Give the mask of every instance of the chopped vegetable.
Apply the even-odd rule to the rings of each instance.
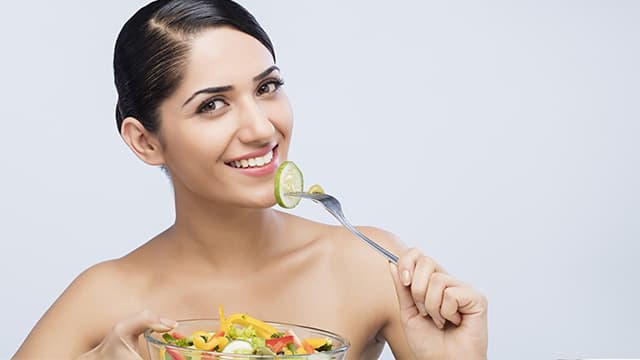
[[[323,188],[319,185],[317,184],[313,184],[307,191],[307,193],[312,194],[323,194],[325,193]]]
[[[303,349],[305,350],[306,354],[312,354],[316,352],[314,347],[305,340],[302,340]]]
[[[265,338],[270,338],[273,334],[279,332],[276,328],[246,314],[239,313],[230,316],[225,320],[231,324],[236,324],[248,327],[250,326],[254,328],[258,336]]]
[[[332,340],[327,339],[327,340],[324,344],[320,346],[315,348],[317,352],[324,352],[333,350],[333,345],[331,341]]]
[[[170,360],[185,360],[184,358],[179,352],[174,349],[168,348],[166,348],[166,355],[168,355]]]
[[[279,167],[276,172],[275,179],[275,195],[277,203],[282,207],[287,209],[294,208],[300,202],[301,198],[296,196],[288,196],[287,193],[294,192],[303,192],[303,176],[301,170],[291,161],[284,161]]]
[[[265,343],[273,352],[278,353],[282,351],[284,347],[291,343],[293,343],[293,336],[281,336],[283,337],[279,337],[265,340]]]
[[[315,349],[316,349],[324,345],[328,342],[329,342],[328,339],[324,338],[306,338],[305,340]]]
[[[254,349],[251,344],[252,343],[242,340],[236,340],[232,341],[225,347],[224,352],[228,353],[241,354],[252,354],[254,353]]]
[[[295,355],[314,354],[332,350],[331,340],[327,338],[307,338],[301,339],[290,329],[280,330],[269,324],[243,313],[237,313],[225,317],[222,307],[219,308],[220,324],[220,329],[204,329],[192,332],[189,337],[176,332],[162,334],[162,339],[168,344],[189,349],[225,353],[264,355]],[[196,360],[189,356],[185,357],[174,348],[167,347],[160,350],[160,358],[166,360]],[[207,357],[197,358],[201,360],[209,359]]]
[[[166,333],[162,336],[165,341],[166,342],[173,345],[181,347],[188,347],[193,345],[193,342],[186,338],[176,333],[175,333],[170,334]]]
[[[208,339],[201,336],[195,335],[197,336],[193,336],[193,342],[194,346],[198,349],[210,351],[213,350],[220,350],[226,346],[229,341],[226,337],[222,336],[212,336]]]

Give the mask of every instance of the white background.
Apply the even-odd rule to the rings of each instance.
[[[640,2],[615,0],[457,1],[243,1],[271,35],[297,119],[291,155],[311,182],[318,182],[341,199],[352,222],[386,228],[441,262],[452,274],[473,284],[490,298],[490,358],[495,359],[547,359],[565,357],[640,357],[640,267],[638,263],[640,232]],[[38,1],[5,3],[0,29],[1,129],[0,273],[3,279],[0,340],[0,358],[9,358],[41,315],[77,274],[97,261],[122,256],[171,224],[173,213],[172,196],[168,181],[158,169],[147,167],[132,155],[118,136],[113,115],[115,99],[111,64],[113,44],[121,25],[144,1]],[[293,212],[322,221],[335,222],[312,204],[304,204]]]

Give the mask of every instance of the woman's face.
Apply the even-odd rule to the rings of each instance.
[[[169,170],[177,192],[184,191],[208,200],[245,207],[269,207],[275,203],[273,184],[275,172],[279,164],[286,159],[292,128],[292,111],[288,100],[281,86],[282,82],[280,71],[275,65],[270,52],[255,38],[229,27],[219,27],[205,30],[194,39],[181,85],[160,107],[160,135],[165,165]]]

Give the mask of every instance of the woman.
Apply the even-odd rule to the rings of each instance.
[[[376,359],[387,341],[397,359],[486,359],[487,336],[486,301],[481,294],[447,274],[441,266],[415,249],[408,250],[390,234],[370,227],[361,230],[401,257],[396,268],[341,228],[321,224],[270,209],[275,204],[273,185],[275,169],[286,159],[292,131],[292,114],[270,39],[252,16],[231,0],[161,0],[143,7],[123,27],[116,43],[114,60],[115,80],[119,96],[116,112],[117,126],[126,144],[146,164],[164,167],[175,189],[176,223],[125,257],[93,266],[78,277],[44,315],[13,358],[18,359],[137,359],[148,356],[139,336],[146,327],[165,332],[176,326],[172,319],[213,317],[219,303],[229,312],[247,312],[257,317],[318,327],[346,336],[352,343],[348,359]]]

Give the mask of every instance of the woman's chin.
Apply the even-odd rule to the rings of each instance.
[[[250,186],[234,189],[229,189],[226,193],[221,193],[218,191],[206,195],[206,198],[214,203],[218,203],[220,205],[225,204],[225,206],[252,209],[263,209],[273,207],[276,203],[273,185],[269,184],[264,186]]]
[[[274,195],[272,190],[268,193],[256,193],[252,196],[244,199],[243,203],[244,203],[246,207],[251,208],[257,209],[264,208],[269,208],[273,207],[276,203],[275,195]]]
[[[247,206],[248,208],[259,209],[264,209],[273,207],[276,203],[275,199],[268,200],[266,199],[263,201],[255,201],[250,204]]]

